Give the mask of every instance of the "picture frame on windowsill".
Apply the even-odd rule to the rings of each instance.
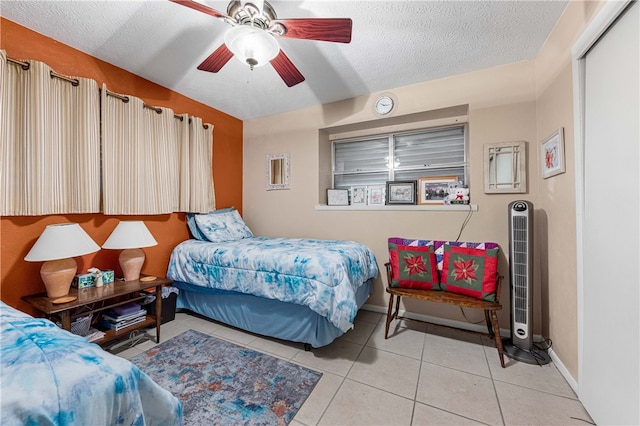
[[[332,206],[349,206],[349,191],[346,189],[336,189],[330,188],[332,189],[327,189],[327,205]]]
[[[386,205],[416,205],[416,195],[417,181],[413,180],[408,181],[386,181]]]

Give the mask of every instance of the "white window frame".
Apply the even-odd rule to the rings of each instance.
[[[332,158],[331,162],[332,168],[332,186],[335,188],[336,175],[356,174],[359,172],[336,172],[335,154],[336,144],[352,142],[364,142],[376,139],[387,138],[388,142],[388,161],[386,170],[379,169],[363,171],[363,173],[379,173],[385,171],[388,173],[386,181],[394,181],[396,172],[401,172],[415,170],[425,170],[426,174],[423,176],[439,176],[439,174],[432,174],[428,171],[439,170],[444,170],[441,175],[452,175],[445,169],[453,167],[462,167],[463,171],[463,175],[461,179],[464,185],[469,185],[468,142],[468,128],[467,123],[451,125],[423,128],[418,130],[414,130],[401,132],[392,132],[375,135],[369,135],[365,137],[338,139],[332,141],[331,154]],[[395,137],[412,134],[417,134],[426,132],[450,129],[451,128],[461,128],[463,132],[464,147],[463,150],[463,163],[440,164],[424,166],[393,167],[394,163],[394,143]],[[384,184],[384,182],[378,182],[374,184]],[[350,189],[346,186],[340,187]],[[373,185],[373,182],[368,185]]]

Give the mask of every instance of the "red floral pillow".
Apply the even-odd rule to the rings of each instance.
[[[412,288],[416,289],[439,290],[438,275],[436,264],[435,254],[431,245],[427,246],[406,246],[389,243],[390,262],[392,267],[392,278],[389,284],[391,287]]]
[[[481,249],[453,246],[446,244],[444,248],[444,255],[442,275],[440,286],[442,290],[465,295],[488,301],[495,301],[495,288],[497,275],[498,253],[499,249]]]

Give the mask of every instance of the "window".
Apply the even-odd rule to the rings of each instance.
[[[466,125],[457,125],[449,127],[426,129],[418,131],[380,135],[365,138],[338,140],[333,142],[333,187],[347,189],[352,186],[369,185],[384,185],[386,181],[401,180],[416,180],[421,177],[444,176],[456,176],[466,184]]]

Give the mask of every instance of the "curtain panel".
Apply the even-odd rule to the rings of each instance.
[[[70,78],[58,75],[46,64],[36,61],[27,61],[28,67],[8,60],[4,51],[0,51],[0,103],[0,215],[19,215],[23,216],[76,213],[96,213],[100,211],[100,100],[98,84],[93,80],[77,77]]]
[[[172,109],[156,107],[146,107],[138,97],[120,95],[111,96],[103,84],[102,97],[103,198],[104,214],[144,215],[163,214],[178,211],[179,205],[179,165],[177,132],[176,127],[179,121],[175,119]]]
[[[202,119],[197,117],[192,117],[189,121],[189,202],[188,209],[183,211],[198,213],[206,213],[215,209],[215,196],[213,180],[213,170],[212,166],[213,154],[212,137],[213,139],[213,125],[209,124],[203,124]]]
[[[111,93],[103,84],[102,97],[103,196],[103,209],[105,214],[145,215],[177,212],[208,212],[215,209],[215,201],[212,162],[212,148],[213,128],[212,124],[203,124],[201,118],[190,117],[186,114],[175,115],[171,109],[147,106],[139,98]]]

